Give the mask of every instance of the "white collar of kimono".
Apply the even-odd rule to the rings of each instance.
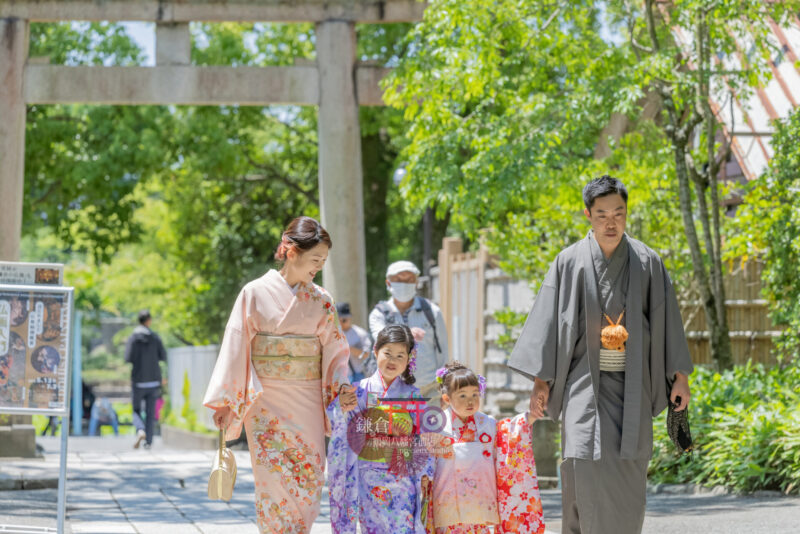
[[[290,291],[293,296],[296,296],[297,292],[305,285],[303,282],[299,282],[294,286],[290,286],[286,280],[280,272],[274,269],[270,269],[264,276],[267,278],[271,278],[280,283]]]
[[[366,386],[368,403],[371,394],[377,395],[378,399],[384,396],[384,391],[385,385],[380,371],[376,371],[367,381]],[[406,385],[403,381],[401,377],[397,376],[385,391],[385,397],[392,397],[394,396],[399,397],[403,396],[403,390]]]
[[[454,430],[462,427],[464,423],[453,410],[451,406],[445,410],[446,420],[444,431],[446,433],[452,434]],[[476,412],[473,417],[479,434],[483,432],[487,432],[491,435],[490,421],[488,417],[481,412]]]

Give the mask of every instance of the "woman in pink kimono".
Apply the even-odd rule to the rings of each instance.
[[[280,271],[272,270],[246,285],[238,296],[226,328],[218,359],[203,402],[215,411],[214,420],[218,427],[226,429],[228,439],[237,439],[243,426],[247,434],[255,481],[255,498],[258,524],[261,533],[307,534],[319,512],[325,465],[324,438],[330,427],[324,409],[340,392],[342,405],[355,405],[355,394],[346,381],[349,346],[340,328],[333,301],[326,291],[312,282],[325,263],[332,242],[328,234],[315,219],[300,216],[291,223],[284,233],[275,258],[285,263]]]
[[[526,414],[498,421],[478,410],[486,380],[458,362],[451,362],[436,372],[445,409],[445,424],[436,447],[436,465],[433,483],[433,514],[436,534],[490,534],[490,527],[494,525],[496,534],[543,534],[545,529],[532,449],[530,426]]]

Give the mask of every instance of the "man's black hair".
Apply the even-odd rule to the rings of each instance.
[[[138,313],[138,320],[141,325],[142,325],[150,319],[151,319],[151,315],[149,311],[150,310],[143,310]]]
[[[628,193],[623,183],[619,180],[608,175],[604,175],[591,181],[583,188],[583,198],[586,209],[591,210],[596,199],[602,197],[615,194],[619,194],[627,206]]]

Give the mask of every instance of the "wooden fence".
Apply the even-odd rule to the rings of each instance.
[[[739,268],[725,274],[725,280],[727,321],[729,329],[734,363],[741,364],[751,361],[757,363],[774,364],[776,360],[772,352],[774,338],[781,334],[781,329],[772,323],[768,314],[768,302],[761,298],[763,263],[759,261],[733,262]],[[681,311],[692,358],[695,363],[708,364],[712,362],[705,314],[701,302],[681,302]]]
[[[486,279],[485,273],[488,263],[488,257],[486,251],[482,249],[476,253],[464,253],[461,238],[445,238],[438,257],[439,263],[432,276],[436,279],[432,285],[434,299],[439,303],[447,326],[450,355],[457,355],[457,359],[479,373],[484,373],[485,337],[486,318],[485,313]]]

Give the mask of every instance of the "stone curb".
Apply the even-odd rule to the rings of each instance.
[[[190,450],[216,450],[218,446],[218,436],[192,432],[179,428],[166,425],[161,425],[161,437],[165,446]]]
[[[0,491],[32,490],[45,489],[54,489],[58,488],[58,477],[37,477],[27,478],[23,476],[16,477],[4,473],[0,473]]]
[[[647,483],[647,494],[654,494],[687,495],[712,495],[716,496],[731,495],[738,497],[765,498],[770,498],[791,497],[791,495],[787,495],[782,492],[773,490],[758,490],[752,493],[738,493],[731,489],[725,486],[719,485],[711,487],[698,484],[664,484],[662,483],[652,484]]]

